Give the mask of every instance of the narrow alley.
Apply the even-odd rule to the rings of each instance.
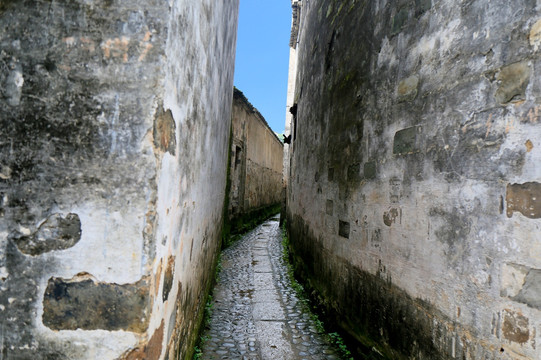
[[[315,325],[293,289],[288,277],[286,265],[282,258],[282,239],[277,216],[258,226],[222,253],[222,269],[215,289],[210,326],[205,335],[208,339],[203,346],[203,359],[339,359],[333,349],[318,332]]]
[[[541,0],[288,0],[282,1],[196,0],[0,0],[0,360],[192,360],[194,355],[204,359],[310,359],[471,360],[541,360]],[[334,333],[325,334],[307,308],[283,256],[281,228],[275,218],[264,222],[222,253],[223,241],[280,209],[288,240],[287,253],[298,280]],[[204,316],[220,258],[222,267],[209,318]],[[283,14],[265,9],[279,3]]]

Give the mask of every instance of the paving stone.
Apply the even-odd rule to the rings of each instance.
[[[306,359],[338,359],[334,350],[322,335],[318,334],[305,305],[300,302],[291,287],[287,273],[287,268],[282,258],[282,237],[276,218],[265,222],[247,234],[222,253],[222,269],[213,295],[214,301],[210,327],[204,335],[209,339],[202,346],[203,354],[202,359],[227,359],[266,360],[285,359],[289,360]]]
[[[278,302],[260,302],[254,303],[253,314],[254,320],[281,320],[281,321],[285,320],[285,316],[284,312],[282,308]]]

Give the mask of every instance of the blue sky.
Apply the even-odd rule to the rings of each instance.
[[[291,0],[240,0],[237,46],[234,84],[260,112],[274,131],[282,134],[284,130],[287,92],[288,65],[289,59],[289,44],[291,21]]]

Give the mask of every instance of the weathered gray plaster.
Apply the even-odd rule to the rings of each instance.
[[[47,252],[55,250],[62,250],[67,249],[75,245],[81,239],[81,223],[78,215],[69,213],[65,218],[60,214],[53,214],[46,219],[36,230],[28,235],[18,234],[19,236],[15,235],[11,238],[15,243],[20,251],[25,254],[32,255],[40,255]]]
[[[288,146],[288,216],[293,252],[300,266],[299,273],[308,280],[329,312],[339,317],[340,325],[359,340],[373,338],[391,358],[433,359],[438,358],[538,358],[541,320],[537,306],[537,272],[541,267],[541,247],[538,240],[541,144],[539,59],[541,7],[534,1],[507,2],[503,1],[348,1],[321,0],[302,2],[298,42],[292,62],[297,67],[293,100],[297,115],[290,120],[292,144]]]
[[[148,318],[147,303],[149,295],[148,279],[143,279],[134,284],[128,284],[122,285],[106,283],[98,283],[93,279],[83,274],[72,279],[50,278],[44,296],[44,310],[43,321],[44,325],[54,330],[75,330],[79,329],[88,330],[102,329],[107,330],[126,330],[139,333],[146,331]]]
[[[114,359],[120,357],[173,358],[173,354],[190,357],[220,238],[226,172],[238,1],[146,1],[88,0],[40,2],[26,1],[2,1],[0,5],[0,256],[0,357],[8,359]],[[79,304],[73,304],[67,292],[57,291],[65,282],[78,291]],[[137,300],[130,314],[112,308]],[[123,290],[136,288],[139,295],[118,296]],[[78,275],[94,280],[70,283]],[[94,287],[104,287],[103,299]],[[90,320],[84,314],[96,314]]]

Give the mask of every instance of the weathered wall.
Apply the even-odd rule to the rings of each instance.
[[[282,187],[282,175],[283,145],[258,111],[249,102],[241,91],[234,89],[232,116],[232,131],[230,172],[231,186],[229,201],[229,217],[236,217],[264,207],[277,204],[281,201]]]
[[[297,54],[296,50],[298,41],[298,35],[302,4],[300,0],[292,0],[292,14],[290,44],[289,64],[288,73],[288,83],[287,92],[284,137],[288,138],[284,142],[283,173],[283,185],[286,189],[289,178],[289,171],[290,165],[289,146],[290,148],[292,134],[291,129],[293,121],[293,115],[292,111],[295,112],[295,108],[291,110],[295,103],[295,92],[297,68]]]
[[[229,132],[238,1],[149,1],[83,0],[79,1],[0,1],[0,127],[0,346],[2,359],[150,359],[183,357],[190,352],[219,242],[226,173],[226,152]]]
[[[290,147],[291,171],[288,187],[288,221],[294,252],[302,274],[319,293],[330,311],[339,317],[340,325],[371,347],[370,339],[385,345],[389,358],[540,359],[541,312],[539,283],[541,270],[541,246],[538,240],[541,202],[541,135],[539,98],[540,90],[541,3],[528,0],[509,2],[501,0],[483,1],[422,0],[410,1],[348,1],[320,0],[303,3],[299,36],[295,101],[298,105],[296,135]]]

